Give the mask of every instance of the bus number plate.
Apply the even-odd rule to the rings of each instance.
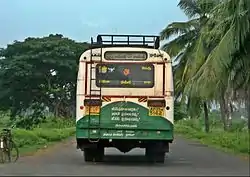
[[[164,116],[164,108],[158,107],[150,107],[149,110],[149,116]]]
[[[98,106],[86,106],[85,109],[85,114],[90,115],[88,114],[93,115],[99,115],[100,111],[100,107]]]

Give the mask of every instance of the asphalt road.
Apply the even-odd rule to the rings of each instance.
[[[210,175],[208,176],[225,175],[236,176],[240,175],[249,176],[249,162],[246,160],[213,149],[192,141],[185,140],[179,137],[178,137],[172,145],[170,154],[168,154],[165,164],[146,164],[144,156],[144,150],[140,149],[136,149],[126,154],[120,153],[118,150],[110,148],[105,150],[106,157],[105,158],[105,162],[99,163],[85,163],[81,151],[76,150],[74,141],[70,141],[58,144],[46,150],[41,151],[32,156],[22,157],[17,163],[0,165],[0,175],[23,175],[25,176],[30,175],[34,176],[45,175],[79,175],[83,176],[87,175],[110,176],[114,175],[123,176],[127,175],[144,176],[173,176],[182,175],[189,176]]]

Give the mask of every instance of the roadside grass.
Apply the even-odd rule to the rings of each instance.
[[[47,148],[47,147],[56,143],[67,139],[71,137],[75,134],[74,120],[57,118],[47,118],[44,122],[36,126],[30,130],[23,129],[19,128],[16,128],[12,129],[13,137],[14,141],[18,147],[20,152],[21,156],[35,152],[40,149]],[[4,127],[8,127],[6,123],[8,122],[7,118],[4,118],[0,120],[0,130]]]
[[[195,120],[189,119],[191,120],[181,120],[175,123],[175,132],[187,138],[197,140],[203,144],[209,145],[226,152],[230,152],[236,154],[240,154],[244,156],[245,157],[249,158],[250,151],[249,146],[249,133],[245,126],[243,122],[234,122],[232,127],[230,131],[223,131],[221,123],[217,120],[211,120],[210,125],[210,131],[209,133],[205,133],[204,128],[204,124],[202,120],[203,119],[193,119]]]

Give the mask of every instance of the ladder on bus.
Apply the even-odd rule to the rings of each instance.
[[[101,85],[98,87],[95,86],[96,81],[96,76],[95,72],[96,68],[95,64],[96,64],[95,60],[93,60],[93,57],[100,57],[99,63],[101,64],[102,62],[102,50],[101,41],[98,37],[96,44],[93,40],[93,38],[91,38],[90,51],[90,76],[89,95],[89,101],[90,99],[88,118],[88,140],[91,142],[97,142],[100,140],[101,134],[101,112],[102,96],[101,91],[102,93]],[[98,115],[92,116],[91,107],[93,106],[100,106],[100,111]],[[100,54],[98,55],[94,55],[93,53],[93,49],[95,45],[100,45]],[[93,132],[95,137],[91,137],[91,135]],[[96,117],[98,117],[97,120],[96,122]],[[96,136],[97,134],[97,138]]]

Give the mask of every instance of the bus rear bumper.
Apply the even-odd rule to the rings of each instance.
[[[89,129],[85,128],[77,128],[76,131],[76,138],[81,139],[101,139],[112,140],[116,139],[133,140],[169,140],[167,141],[173,140],[173,130],[147,130],[127,129],[97,129],[93,128]]]
[[[169,150],[169,143],[173,143],[173,131],[169,130],[160,131],[158,130],[108,130],[104,129],[104,130],[100,129],[101,133],[94,131],[98,134],[91,134],[92,130],[84,129],[80,129],[76,131],[77,148],[82,150],[85,148],[97,148],[98,146],[105,147],[114,147],[125,153],[130,151],[131,149],[136,148],[145,148],[150,145],[155,144],[162,144],[165,150],[163,151],[168,152]]]

